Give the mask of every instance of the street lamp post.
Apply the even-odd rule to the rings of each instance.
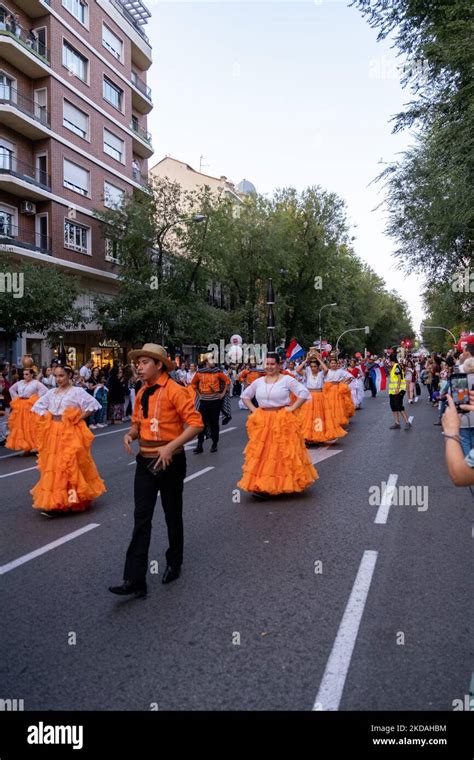
[[[421,327],[422,329],[422,333],[427,329],[436,329],[443,330],[452,336],[453,339],[456,344],[457,341],[456,336],[449,330],[448,329],[441,326],[425,326],[424,323]]]
[[[324,308],[330,307],[334,307],[338,305],[337,303],[329,303],[322,306],[319,311],[319,350],[321,350],[322,338],[321,317],[321,313]]]
[[[336,346],[335,348],[336,354],[338,351],[338,345],[341,338],[346,334],[350,332],[356,331],[360,331],[364,330],[366,335],[369,334],[370,330],[369,326],[364,326],[366,327],[358,328],[352,328],[345,331],[339,336],[336,342]]]

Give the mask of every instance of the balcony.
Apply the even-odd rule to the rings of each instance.
[[[5,60],[31,78],[37,78],[46,76],[50,74],[50,51],[42,42],[19,26],[13,28],[5,21],[0,21],[0,58]]]
[[[137,183],[141,184],[144,188],[148,187],[148,181],[149,183],[148,175],[146,174],[141,173],[140,169],[133,168],[132,173],[133,180]]]
[[[6,247],[18,247],[51,255],[52,251],[52,242],[50,237],[41,233],[33,232],[20,232],[19,228],[6,222],[0,222],[0,251]]]
[[[132,87],[132,105],[137,111],[143,114],[147,114],[152,110],[153,106],[152,101],[151,88],[142,81],[134,71],[132,71],[131,79]]]
[[[100,5],[113,17],[118,14],[128,22],[129,27],[124,29],[131,41],[131,49],[132,61],[139,69],[144,70],[148,69],[151,65],[152,61],[152,53],[149,39],[143,30],[143,28],[151,14],[146,8],[140,0],[95,0]],[[117,17],[116,22],[123,27],[123,22]],[[115,14],[113,9],[119,13]]]
[[[22,10],[26,13],[25,14],[31,18],[38,18],[46,15],[50,12],[49,7],[51,4],[50,0],[44,0],[44,3],[40,0],[15,0],[15,4]]]
[[[154,153],[151,141],[151,134],[142,128],[133,120],[130,126],[133,132],[133,152],[142,158],[149,158]]]
[[[16,157],[6,153],[0,153],[0,190],[5,191],[29,200],[44,200],[45,194],[51,192],[51,179],[50,175],[36,167],[19,160]],[[24,183],[27,183],[27,188]]]
[[[31,139],[40,139],[48,136],[48,131],[50,127],[50,115],[48,110],[44,107],[39,105],[32,99],[19,93],[16,89],[8,85],[0,84],[0,111],[2,123],[19,133]]]

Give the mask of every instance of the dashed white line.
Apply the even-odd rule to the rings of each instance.
[[[384,524],[387,522],[389,510],[392,503],[395,492],[395,487],[399,476],[395,474],[390,474],[388,480],[381,497],[381,501],[375,518],[373,523],[380,524]]]
[[[0,575],[4,574],[29,561],[69,541],[74,539],[87,532],[99,526],[100,524],[91,523],[54,541],[47,544],[0,567]]]
[[[363,555],[353,587],[330,654],[314,705],[312,710],[334,711],[338,710],[357,637],[376,563],[378,552],[373,550],[366,550]]]
[[[33,467],[27,468],[2,475],[0,475],[0,478],[4,478],[19,474],[33,470],[38,469],[36,465]]]

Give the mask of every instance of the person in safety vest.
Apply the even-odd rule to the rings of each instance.
[[[401,429],[400,420],[400,413],[405,423],[405,430],[410,430],[413,424],[410,422],[404,409],[403,401],[406,390],[406,382],[403,367],[399,364],[396,352],[393,352],[390,356],[389,394],[390,407],[394,418],[394,424],[390,425],[390,429]]]

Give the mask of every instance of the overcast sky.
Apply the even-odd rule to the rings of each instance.
[[[376,43],[376,33],[354,8],[339,0],[242,1],[172,2],[144,0],[153,15],[145,29],[153,44],[154,63],[149,73],[155,107],[148,120],[155,150],[150,166],[168,154],[199,170],[202,155],[202,171],[217,176],[224,175],[237,182],[244,178],[251,180],[259,192],[271,194],[276,187],[320,185],[346,200],[348,216],[353,226],[355,252],[408,302],[416,330],[423,316],[420,298],[421,280],[398,272],[391,254],[395,243],[384,234],[384,211],[373,211],[383,198],[381,186],[368,186],[384,165],[409,146],[409,134],[392,135],[390,121],[411,95],[400,87],[396,57],[388,42]]]

